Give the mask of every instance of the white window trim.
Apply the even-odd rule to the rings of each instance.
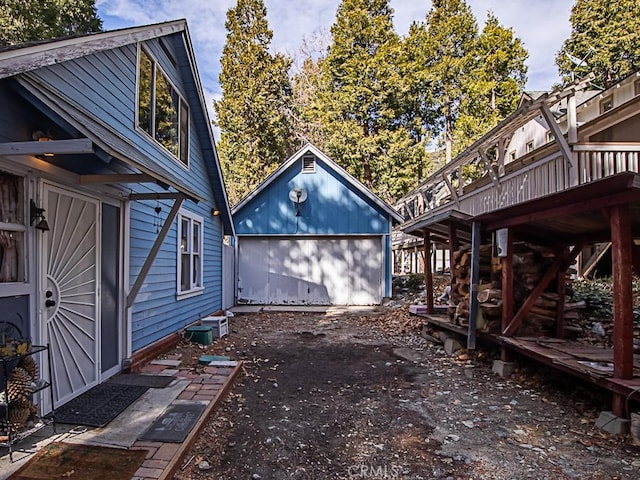
[[[203,269],[204,265],[204,220],[202,216],[193,213],[187,210],[180,209],[177,218],[177,264],[176,287],[176,299],[180,300],[204,294],[204,273]],[[182,253],[180,249],[181,236],[182,232],[182,219],[188,219],[191,225],[195,222],[199,223],[200,227],[199,249],[200,255],[200,281],[202,285],[186,291],[181,291],[181,285]],[[193,237],[190,231],[188,239]]]
[[[302,164],[301,173],[305,174],[309,174],[316,173],[316,162],[317,164],[316,157],[313,155],[306,155],[302,157]],[[311,160],[311,167],[306,167],[305,162],[305,160]]]
[[[192,130],[191,119],[191,109],[189,104],[180,92],[152,53],[147,49],[138,44],[136,81],[134,122],[135,130],[147,137],[164,152],[168,154],[171,159],[188,172],[190,169],[190,139]],[[144,52],[150,59],[156,67],[156,69],[162,73],[165,79],[177,93],[181,101],[187,106],[188,114],[188,137],[186,140],[186,164],[180,158],[180,149],[182,140],[180,134],[178,145],[178,156],[175,155],[163,145],[151,134],[139,126],[139,116],[140,68],[141,53]],[[180,101],[178,107],[178,130],[180,130]]]

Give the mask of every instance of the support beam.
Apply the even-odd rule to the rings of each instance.
[[[423,239],[424,241],[424,276],[426,292],[425,290],[427,310],[429,314],[434,314],[434,308],[433,281],[430,257],[431,257],[431,240],[429,231],[425,231]]]
[[[540,108],[543,115],[550,129],[554,136],[556,142],[560,148],[567,165],[571,186],[574,186],[578,184],[579,173],[578,169],[577,154],[572,151],[571,147],[565,138],[548,105],[543,103]],[[574,100],[574,109],[575,107],[575,98]]]
[[[186,197],[186,194],[178,194],[172,207],[145,261],[138,276],[127,297],[127,308],[130,308],[133,304],[159,251],[161,246],[173,224],[173,221],[176,217]]]
[[[507,144],[504,137],[501,137],[498,141],[497,150],[498,156],[497,160],[498,168],[498,175],[502,177],[505,173],[505,157],[506,151],[505,149]]]
[[[472,350],[476,348],[476,331],[478,307],[478,300],[477,298],[479,279],[480,246],[481,242],[481,230],[479,222],[472,222],[472,238],[471,261],[470,295],[469,316],[469,322],[467,340],[467,349]]]
[[[499,192],[501,188],[499,179],[494,170],[489,159],[488,158],[485,151],[481,147],[478,151],[483,161],[485,169],[489,175],[494,186]]]
[[[458,240],[456,229],[454,224],[450,223],[448,226],[449,251],[450,253],[449,257],[451,281],[454,281],[453,274],[453,268],[452,261],[454,252],[459,249],[459,238]]]
[[[443,179],[449,190],[452,198],[457,207],[459,207],[459,199],[458,194],[452,183],[450,179],[447,175],[443,175]]]
[[[612,244],[614,319],[613,345],[614,349],[614,378],[629,379],[633,377],[633,303],[632,280],[632,245],[630,209],[628,205],[620,205],[609,209]]]
[[[79,175],[80,184],[103,184],[126,183],[155,183],[158,181],[149,175],[145,174],[114,174],[110,175]]]
[[[556,277],[557,287],[556,292],[558,295],[558,300],[556,308],[556,337],[560,339],[564,338],[565,334],[564,330],[565,324],[565,312],[566,280],[566,271],[559,270]],[[556,254],[559,256],[568,256],[567,247],[563,248],[558,248]]]
[[[512,319],[514,308],[514,296],[513,287],[514,283],[513,262],[513,233],[508,229],[504,255],[502,259],[502,298],[503,302],[502,313],[502,330],[506,329]],[[512,353],[503,345],[501,348],[501,361],[507,363],[512,360]]]
[[[8,142],[4,143],[0,143],[0,155],[25,155],[29,156],[42,155],[69,154],[90,154],[94,153],[94,149],[93,142],[87,138],[79,139],[54,140],[44,141]]]
[[[143,194],[139,193],[133,193],[129,195],[129,199],[133,201],[148,200],[176,200],[181,197],[186,198],[185,194],[176,192],[164,192],[160,193],[147,193]]]
[[[520,309],[502,332],[503,336],[513,336],[522,323],[526,315],[539,297],[546,289],[552,280],[560,271],[564,272],[570,266],[582,249],[583,245],[579,243],[568,254],[556,256],[554,262],[531,293]]]

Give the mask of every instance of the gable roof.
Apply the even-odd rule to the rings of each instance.
[[[312,153],[319,159],[343,178],[353,187],[390,216],[395,223],[400,223],[404,220],[399,213],[388,204],[376,195],[359,181],[312,144],[307,144],[295,153],[283,163],[268,177],[236,205],[231,209],[234,215],[269,186],[283,173],[307,153]]]
[[[225,234],[235,235],[230,210],[202,88],[193,50],[185,20],[176,20],[157,24],[141,26],[13,46],[0,51],[0,78],[17,77],[22,85],[46,105],[56,111],[65,112],[65,118],[78,130],[104,151],[184,194],[196,201],[203,199],[202,195],[192,189],[183,179],[167,170],[153,160],[142,154],[137,154],[128,142],[88,112],[74,104],[73,100],[57,94],[45,85],[36,81],[29,72],[59,63],[149,40],[175,34],[182,34],[184,51],[188,59],[190,70],[187,81],[191,81],[197,96],[189,103],[195,107],[198,103],[200,108],[192,108],[191,113],[194,118],[194,129],[199,137],[205,159],[210,158],[206,165],[216,206],[220,212]]]

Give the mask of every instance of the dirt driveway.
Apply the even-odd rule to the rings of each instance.
[[[245,361],[245,370],[222,407],[206,426],[175,479],[315,479],[640,479],[640,450],[627,438],[609,436],[592,427],[599,410],[608,407],[588,385],[576,384],[526,365],[508,381],[491,373],[491,353],[484,352],[467,360],[448,357],[439,345],[428,342],[419,335],[421,323],[402,309],[378,309],[370,314],[342,313],[333,315],[302,313],[266,313],[238,315],[231,320],[232,335],[206,349]],[[188,353],[196,358],[197,350]]]

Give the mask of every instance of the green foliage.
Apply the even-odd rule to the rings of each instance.
[[[332,41],[327,54],[319,64],[321,71],[316,85],[317,97],[304,108],[306,119],[314,119],[319,128],[319,147],[374,192],[389,201],[402,195],[416,184],[420,166],[425,159],[424,139],[415,136],[407,122],[405,114],[407,84],[402,74],[403,49],[400,40],[393,30],[391,9],[387,0],[343,0],[338,9],[336,21],[331,30]]]
[[[41,0],[36,2],[21,0],[1,0],[0,5],[0,46],[4,46],[26,42],[96,32],[102,30],[102,22],[97,16],[94,0]]]
[[[512,30],[501,26],[494,14],[488,14],[483,30],[479,34],[476,21],[469,7],[464,0],[435,0],[424,24],[413,24],[405,43],[414,65],[412,92],[423,92],[416,103],[424,131],[437,138],[441,138],[445,148],[445,161],[449,163],[454,155],[462,151],[517,108],[521,93],[526,81],[526,67],[524,63],[528,55],[520,40],[515,37]],[[479,174],[472,168],[470,174]]]
[[[473,58],[469,74],[465,78],[463,86],[464,94],[461,99],[459,115],[454,127],[455,153],[460,153],[517,108],[521,92],[525,86],[527,69],[525,64],[528,54],[520,40],[514,36],[513,30],[500,25],[497,18],[490,12],[482,31],[471,54]]]
[[[612,282],[611,278],[586,279],[573,282],[573,301],[579,301],[584,300],[586,303],[586,313],[595,317],[605,319],[613,318],[613,297]]]
[[[640,3],[636,0],[621,0],[614,2],[604,2],[600,0],[577,0],[572,10],[571,18],[572,32],[556,56],[556,62],[564,84],[583,77],[593,71],[596,77],[594,83],[601,87],[608,87],[640,67]],[[570,59],[569,54],[576,59],[575,63]]]
[[[423,288],[425,283],[425,279],[423,274],[409,274],[406,280],[405,285],[409,290],[409,291],[414,293],[419,291]]]
[[[222,67],[219,79],[223,94],[222,98],[214,103],[221,134],[218,150],[231,204],[236,203],[270,174],[283,161],[293,152],[292,141],[293,137],[290,116],[292,105],[292,92],[288,74],[290,60],[281,54],[273,55],[269,53],[272,33],[267,24],[266,9],[262,0],[238,0],[236,7],[227,12],[226,28],[228,33],[222,56]]]

